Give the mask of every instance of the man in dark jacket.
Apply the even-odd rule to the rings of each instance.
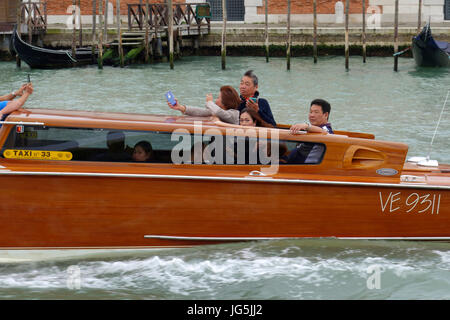
[[[262,119],[271,125],[276,126],[276,122],[275,121],[269,104],[267,100],[262,98],[258,98],[259,94],[258,90],[258,80],[257,76],[253,72],[253,70],[248,70],[244,75],[241,80],[239,88],[240,90],[240,96],[242,101],[239,107],[239,112],[245,108],[249,108],[254,110],[258,112]]]

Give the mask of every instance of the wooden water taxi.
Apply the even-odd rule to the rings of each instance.
[[[180,247],[235,241],[310,238],[440,240],[450,240],[450,165],[435,164],[423,166],[419,163],[405,162],[408,146],[402,143],[375,140],[373,135],[339,131],[335,135],[309,134],[292,135],[289,130],[246,127],[223,123],[214,117],[200,118],[184,116],[147,115],[35,109],[15,111],[3,122],[0,131],[0,178],[3,189],[0,195],[0,251],[11,257],[19,252],[102,251]],[[146,162],[132,161],[131,150],[138,141],[149,141],[152,147],[152,159]],[[259,149],[254,157],[252,151]]]

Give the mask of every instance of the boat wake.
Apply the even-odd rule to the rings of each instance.
[[[385,241],[302,240],[275,241],[207,246],[187,249],[161,251],[153,255],[118,258],[106,258],[86,260],[50,261],[1,265],[0,270],[1,299],[45,299],[49,298],[86,299],[446,299],[450,299],[448,271],[450,267],[450,249],[448,243],[432,243]],[[379,283],[373,280],[379,271]]]

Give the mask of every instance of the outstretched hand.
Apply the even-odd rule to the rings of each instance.
[[[32,94],[34,90],[33,87],[32,83],[30,83],[32,82],[28,83],[22,86],[20,90],[22,95],[23,93],[24,92],[25,92],[29,94],[30,95]]]
[[[169,102],[167,101],[168,106],[172,109],[175,110],[177,110],[183,113],[186,111],[186,107],[182,105],[179,104],[177,99],[175,99],[176,103],[177,104],[173,105]]]

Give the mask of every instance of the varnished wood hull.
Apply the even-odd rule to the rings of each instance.
[[[105,176],[76,175],[15,174],[1,176],[2,185],[6,187],[0,197],[0,249],[103,248],[174,247],[257,239],[328,237],[364,239],[380,238],[419,239],[450,239],[450,200],[448,187],[423,188],[390,184],[378,184],[272,179],[246,178],[241,179],[197,177],[161,177],[149,175]]]

